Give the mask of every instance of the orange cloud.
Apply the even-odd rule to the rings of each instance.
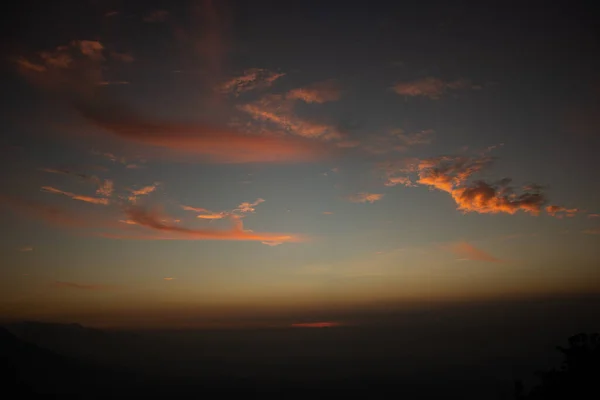
[[[359,193],[348,196],[348,200],[355,203],[367,203],[365,202],[373,203],[377,201],[381,200],[384,195],[385,194],[378,194],[372,193],[363,192]]]
[[[247,113],[256,120],[267,122],[296,135],[307,138],[328,140],[341,139],[342,135],[337,128],[331,125],[308,120],[300,118],[293,113],[293,102],[285,99],[280,95],[267,95],[255,102],[239,106],[238,108]]]
[[[458,157],[449,157],[445,156],[433,159],[421,160],[418,165],[419,178],[417,183],[435,188],[449,193],[457,204],[457,208],[465,212],[492,213],[504,213],[513,214],[520,210],[537,216],[546,202],[545,197],[538,186],[532,186],[524,188],[521,194],[515,193],[513,188],[509,186],[511,179],[504,179],[492,184],[480,180],[472,183],[466,182],[473,175],[491,164],[492,159],[486,155],[478,158]]]
[[[586,217],[591,218],[600,218],[600,214],[588,214],[588,216]]]
[[[505,185],[492,185],[483,181],[477,181],[469,186],[455,189],[450,193],[458,205],[458,209],[467,212],[490,213],[504,213],[513,214],[520,210],[534,215],[538,215],[546,200],[545,196],[539,192],[524,192],[520,194],[513,193],[511,188]]]
[[[85,290],[104,290],[112,288],[112,287],[104,285],[94,284],[83,284],[71,282],[54,281],[52,284],[53,287],[58,288],[67,288]]]
[[[143,187],[139,189],[130,189],[128,190],[132,193],[131,194],[128,198],[129,202],[135,203],[140,196],[145,196],[154,192],[158,187],[160,183],[159,182],[155,182],[154,184]]]
[[[265,200],[261,198],[259,198],[252,203],[248,202],[244,202],[237,206],[239,207],[234,210],[234,211],[238,211],[244,213],[251,213],[255,212],[255,207],[260,204],[264,202],[265,202]]]
[[[392,88],[397,94],[405,96],[416,97],[416,96],[427,97],[431,99],[438,99],[449,90],[472,89],[480,89],[480,86],[471,84],[468,80],[462,79],[454,80],[456,81],[445,82],[440,79],[432,77],[428,77],[408,82],[397,83]]]
[[[482,250],[481,250],[466,242],[460,242],[446,247],[446,249],[465,259],[478,261],[495,262],[503,262],[501,260]]]
[[[321,214],[326,215],[331,215],[334,213],[330,211],[325,211]]]
[[[339,86],[335,80],[326,80],[328,81],[318,82],[308,86],[291,90],[286,95],[286,99],[301,100],[307,103],[324,103],[339,100],[342,92]]]
[[[87,196],[74,194],[74,193],[63,191],[50,186],[45,186],[40,189],[43,191],[51,193],[60,194],[72,198],[72,199],[81,201],[94,204],[109,205],[109,200],[105,198],[98,198]]]
[[[234,216],[239,217],[243,217],[243,214],[248,213],[253,213],[256,211],[255,207],[266,200],[259,198],[253,202],[243,202],[236,208],[230,211],[225,211],[215,212],[202,208],[193,207],[184,205],[180,207],[187,211],[192,211],[198,213],[197,218],[201,219],[214,220],[221,219]]]
[[[267,132],[259,134],[243,133],[231,128],[212,126],[204,123],[188,124],[165,121],[143,117],[132,110],[124,104],[120,104],[107,92],[98,90],[98,85],[108,81],[103,78],[103,67],[101,60],[103,46],[85,41],[74,41],[71,45],[58,47],[46,57],[39,57],[41,61],[37,64],[22,57],[14,59],[19,71],[34,83],[63,95],[85,120],[97,127],[122,139],[149,146],[203,157],[198,161],[207,161],[223,163],[278,162],[300,162],[313,161],[323,157],[328,153],[323,146],[304,139],[284,136]],[[296,127],[309,136],[333,134],[333,128],[319,124],[303,122]],[[211,60],[208,61],[216,70],[220,54],[218,39],[209,39],[207,44],[213,50],[202,47],[202,53]],[[210,20],[212,13],[202,15]],[[208,3],[206,6],[209,11],[214,7]],[[204,27],[209,30],[218,27]]]
[[[342,325],[340,322],[332,321],[323,321],[319,322],[313,322],[299,323],[295,323],[291,324],[291,327],[298,328],[325,328],[338,327]]]
[[[31,246],[23,246],[18,249],[19,252],[30,252],[34,250],[35,249]]]
[[[170,277],[166,277],[162,279],[166,281],[171,281],[175,279],[176,278]]]
[[[565,207],[556,205],[550,205],[546,207],[546,211],[550,216],[554,216],[558,218],[563,218],[563,216],[569,217],[573,217],[578,213],[582,212],[582,210],[575,208],[569,209]]]
[[[261,89],[269,87],[278,79],[286,75],[283,73],[278,73],[263,69],[255,68],[244,71],[242,75],[232,78],[226,81],[219,86],[219,90],[223,93],[227,94],[231,93],[238,97],[241,93],[257,89]]]
[[[509,186],[511,179],[507,178],[491,183],[480,180],[470,181],[472,176],[490,166],[493,159],[486,154],[494,148],[490,147],[477,157],[455,156],[444,156],[426,159],[406,159],[399,162],[382,163],[377,168],[383,172],[386,187],[401,184],[412,187],[415,183],[423,185],[449,193],[457,205],[457,209],[466,212],[488,213],[492,214],[499,213],[514,214],[519,211],[523,211],[532,215],[539,215],[547,201],[540,185],[526,185],[518,193],[513,187]],[[572,216],[582,211],[576,208],[570,209],[559,206],[547,206],[546,211],[551,215],[562,215]],[[410,174],[416,174],[416,181],[411,180]]]
[[[234,226],[230,230],[207,229],[195,229],[187,228],[163,222],[164,218],[155,211],[149,211],[139,207],[134,206],[126,210],[128,219],[143,227],[169,235],[172,239],[187,240],[220,240],[243,241],[255,241],[275,243],[276,242],[286,243],[291,242],[299,242],[304,240],[300,236],[296,235],[277,233],[258,233],[243,229],[243,221],[238,217],[233,217]],[[127,238],[123,236],[120,238]]]

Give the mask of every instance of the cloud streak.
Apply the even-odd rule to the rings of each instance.
[[[134,206],[128,208],[126,212],[128,219],[134,222],[138,225],[166,235],[168,239],[189,240],[217,240],[240,241],[254,241],[274,243],[278,242],[282,243],[299,242],[305,239],[297,235],[279,233],[259,232],[244,229],[242,220],[238,217],[231,217],[234,224],[232,228],[227,230],[213,229],[198,229],[188,228],[163,222],[166,219],[156,211]],[[118,238],[126,239],[127,235],[123,235]],[[143,238],[140,236],[133,236],[130,238]]]
[[[136,114],[124,106],[120,107],[108,99],[104,102],[97,98],[92,101],[83,101],[75,105],[83,117],[96,126],[125,140],[146,145],[188,154],[202,156],[202,160],[219,163],[302,162],[318,160],[326,155],[326,149],[316,143],[303,139],[271,134],[251,134],[239,132],[230,128],[218,127],[200,123],[194,124],[175,123],[149,119]]]
[[[465,259],[477,261],[494,262],[501,262],[503,261],[486,252],[464,241],[457,243],[444,247],[449,251]]]
[[[99,198],[88,196],[75,194],[70,192],[63,191],[50,186],[44,186],[40,189],[45,192],[63,195],[76,200],[85,202],[93,204],[105,205],[109,205],[109,200],[105,198]]]
[[[285,75],[284,73],[278,73],[264,69],[256,68],[245,70],[242,75],[234,77],[226,81],[219,86],[219,91],[225,94],[231,94],[238,96],[243,93],[254,90],[267,88],[273,85],[274,82]]]
[[[253,119],[265,122],[295,135],[310,139],[333,140],[341,139],[342,135],[337,128],[332,125],[320,122],[313,121],[298,117],[293,110],[294,106],[293,101],[284,98],[280,95],[267,95],[255,102],[242,105],[238,107],[241,111],[248,113]]]
[[[299,100],[309,103],[316,103],[321,104],[327,102],[337,101],[341,98],[342,92],[338,83],[334,80],[326,80],[328,81],[318,82],[302,88],[293,89],[286,93],[286,99]]]

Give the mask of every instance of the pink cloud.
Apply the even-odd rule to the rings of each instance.
[[[446,246],[446,249],[465,259],[478,261],[495,262],[501,262],[503,261],[482,250],[477,248],[470,244],[466,242],[461,242]]]
[[[244,229],[242,220],[238,217],[231,217],[234,224],[232,228],[227,230],[211,229],[198,229],[186,228],[179,225],[164,223],[165,218],[156,211],[149,211],[139,207],[133,206],[126,210],[128,219],[145,228],[165,234],[167,239],[190,240],[220,240],[243,241],[254,241],[274,243],[278,243],[301,242],[305,239],[297,235],[279,233],[259,232],[255,232]],[[153,239],[157,240],[162,239],[166,237],[160,237],[133,235],[129,236],[125,235],[113,235],[114,238]],[[104,237],[111,237],[109,234]]]

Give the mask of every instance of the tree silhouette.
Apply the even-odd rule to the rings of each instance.
[[[527,393],[521,381],[515,383],[515,394],[517,400],[560,399],[600,398],[600,336],[597,332],[592,334],[580,333],[569,338],[567,348],[558,346],[557,350],[563,354],[563,361],[558,369],[554,368],[537,373],[542,382]]]

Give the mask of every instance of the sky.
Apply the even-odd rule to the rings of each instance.
[[[352,321],[326,319],[331,310],[380,309],[457,301],[591,294],[600,291],[600,169],[596,167],[600,140],[600,73],[593,16],[582,2],[510,2],[376,1],[341,4],[331,1],[157,1],[137,2],[89,0],[75,4],[25,1],[6,14],[1,77],[3,90],[0,177],[1,232],[0,313],[2,317],[77,322],[100,326],[203,326],[214,323],[235,327],[269,318],[300,326],[332,326]]]

